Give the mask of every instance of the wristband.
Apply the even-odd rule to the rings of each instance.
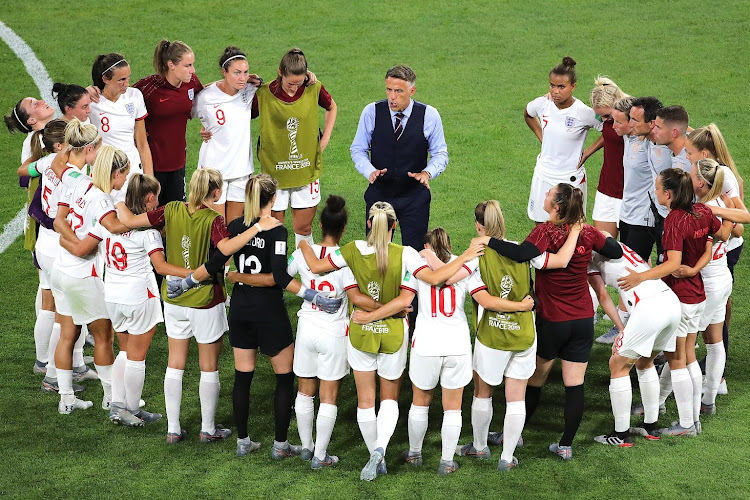
[[[28,166],[29,177],[38,177],[41,175],[40,174],[36,169],[37,162],[35,161],[31,163]]]
[[[258,233],[264,232],[263,231],[263,229],[259,223],[255,223],[253,227],[256,228]]]
[[[307,288],[303,285],[301,285],[300,290],[295,294],[299,297],[304,299],[304,295],[307,290]]]

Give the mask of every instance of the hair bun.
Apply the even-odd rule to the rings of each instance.
[[[565,66],[574,67],[576,66],[576,61],[572,58],[568,56],[564,56],[562,60],[562,64]]]
[[[326,201],[326,208],[331,211],[336,212],[340,212],[344,210],[346,201],[343,197],[336,195],[329,195]]]

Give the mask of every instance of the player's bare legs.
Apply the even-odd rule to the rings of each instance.
[[[227,201],[225,205],[225,219],[227,225],[232,221],[244,215],[244,203],[242,202]]]

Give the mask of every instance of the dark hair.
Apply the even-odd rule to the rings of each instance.
[[[57,142],[61,144],[65,142],[65,129],[67,125],[66,121],[62,119],[54,119],[47,123],[42,131],[43,133],[42,139],[45,149],[48,153],[52,153],[56,152],[54,147]]]
[[[74,108],[78,102],[83,96],[88,94],[87,90],[81,86],[74,84],[54,83],[52,89],[52,93],[58,104],[61,111],[65,114],[67,108]]]
[[[398,65],[393,67],[388,70],[385,76],[386,79],[391,78],[400,79],[405,81],[411,86],[415,85],[416,79],[416,75],[412,68],[407,65]]]
[[[664,106],[656,97],[650,96],[648,97],[641,97],[637,98],[632,102],[631,107],[638,107],[643,108],[644,112],[644,120],[647,122],[653,121],[656,117],[656,112]]]
[[[430,245],[432,250],[441,261],[445,263],[449,263],[451,256],[451,247],[450,238],[446,230],[441,227],[437,227],[427,233],[428,241],[427,241]]]
[[[160,185],[157,179],[150,175],[139,173],[135,173],[129,177],[126,193],[125,205],[132,213],[137,215],[147,212],[145,198],[150,192],[158,196]]]
[[[166,39],[162,39],[157,45],[154,55],[153,62],[154,69],[161,76],[165,78],[169,69],[168,64],[171,60],[173,64],[177,65],[185,54],[193,52],[189,46],[183,42],[178,40],[170,42]]]
[[[659,173],[663,189],[672,193],[672,201],[670,206],[670,210],[680,209],[694,216],[698,217],[693,210],[693,202],[695,195],[691,178],[689,174],[681,169],[675,168],[668,168]]]
[[[575,71],[576,61],[568,56],[564,56],[561,63],[552,68],[550,72],[550,76],[553,74],[563,76],[567,76],[571,84],[575,84],[577,80],[576,72]]]
[[[128,66],[128,62],[126,61],[124,56],[118,53],[112,53],[104,55],[99,55],[95,60],[92,69],[92,78],[93,84],[103,91],[105,85],[103,78],[105,77],[111,79],[114,75],[114,70],[117,68]]]
[[[323,237],[330,236],[336,239],[340,239],[344,231],[348,221],[348,213],[345,206],[346,203],[343,197],[336,195],[329,195],[320,216],[321,225]]]
[[[247,56],[242,50],[235,46],[227,46],[219,59],[219,65],[222,70],[228,70],[228,61],[230,66],[232,61],[234,61],[238,59],[247,61]]]
[[[285,53],[281,60],[279,68],[281,75],[285,76],[294,75],[306,75],[308,68],[306,59],[304,53],[298,48],[292,48]]]
[[[583,194],[581,190],[565,183],[555,185],[556,195],[553,201],[558,209],[558,224],[563,225],[563,224],[570,225],[579,222],[584,222],[586,219],[585,212],[585,208],[583,200]]]
[[[30,115],[20,106],[24,99],[20,99],[16,104],[11,112],[4,116],[4,121],[9,132],[13,133],[17,131],[20,132],[28,133],[32,131],[32,127],[27,123],[30,117]]]
[[[672,105],[674,106],[663,107],[656,111],[656,116],[662,119],[669,126],[673,126],[679,128],[683,135],[689,123],[689,117],[688,113],[684,107],[679,105]]]

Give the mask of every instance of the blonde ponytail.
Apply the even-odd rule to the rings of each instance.
[[[708,159],[704,158],[696,162],[698,178],[704,181],[709,191],[699,199],[702,204],[718,198],[723,193],[724,173],[718,162],[712,159]]]
[[[129,161],[125,153],[111,145],[103,145],[97,153],[96,159],[92,168],[91,176],[93,180],[93,184],[103,192],[108,193],[112,192],[111,181],[112,174],[117,171],[125,171],[129,166]]]
[[[484,234],[497,239],[504,239],[506,230],[503,213],[499,204],[496,200],[491,200],[477,204],[475,210],[475,221],[484,227]]]
[[[395,211],[389,203],[385,202],[377,202],[372,205],[369,214],[369,218],[371,225],[371,230],[367,238],[367,244],[375,248],[376,259],[376,263],[381,276],[384,276],[387,270],[388,258],[389,231],[393,228],[396,221],[396,216]]]
[[[84,148],[88,146],[96,147],[102,142],[102,137],[96,127],[91,124],[84,124],[76,118],[72,118],[68,123],[65,129],[65,141],[71,151],[81,153]]]
[[[218,170],[210,168],[202,168],[196,170],[192,175],[189,186],[188,212],[191,214],[195,213],[207,200],[208,196],[217,189],[221,189],[223,185],[223,179],[221,174]]]
[[[246,226],[250,226],[253,220],[260,216],[261,209],[265,208],[271,201],[276,193],[277,187],[277,182],[274,178],[267,174],[262,174],[251,176],[245,188],[244,221]]]
[[[591,92],[590,101],[592,108],[603,107],[613,107],[616,101],[629,96],[622,91],[612,80],[605,76],[599,75],[595,80],[595,85]]]

